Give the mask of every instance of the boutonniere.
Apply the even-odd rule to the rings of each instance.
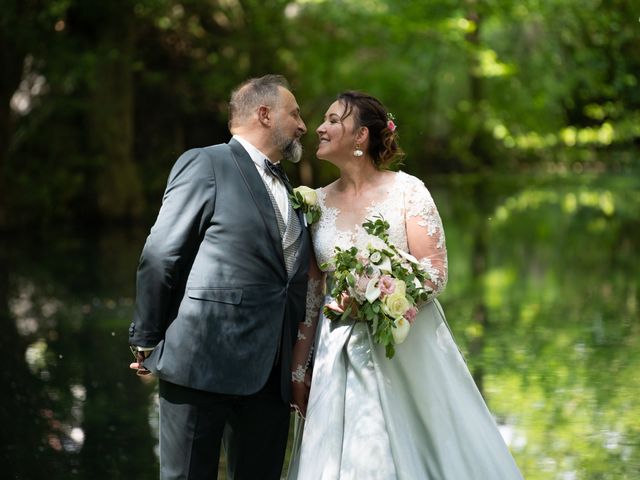
[[[292,190],[294,191],[289,196],[293,209],[301,209],[304,214],[305,226],[310,225],[319,220],[320,216],[320,208],[318,205],[318,199],[316,191],[306,186],[300,186]]]

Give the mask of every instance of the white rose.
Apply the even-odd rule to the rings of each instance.
[[[406,296],[406,284],[403,280],[395,279],[395,286],[394,293],[400,293],[403,297]]]
[[[391,294],[384,298],[383,305],[386,313],[393,318],[401,318],[404,314],[411,306],[405,295],[404,289],[399,289],[398,284],[396,284],[396,290]],[[404,282],[400,282],[404,288]]]
[[[300,193],[305,203],[310,206],[314,206],[318,203],[317,193],[315,190],[305,186],[300,186],[294,189],[295,193]]]

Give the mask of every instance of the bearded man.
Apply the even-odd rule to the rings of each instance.
[[[229,125],[233,137],[228,143],[189,150],[180,156],[171,171],[160,211],[143,249],[137,273],[135,318],[129,330],[129,341],[137,360],[130,366],[140,374],[152,373],[159,378],[160,404],[160,479],[216,479],[220,447],[224,440],[229,479],[280,479],[287,439],[291,390],[291,354],[299,323],[304,321],[310,242],[301,211],[292,210],[288,195],[291,188],[278,162],[283,159],[299,161],[302,152],[300,137],[307,132],[296,100],[283,76],[268,75],[243,82],[230,96]]]

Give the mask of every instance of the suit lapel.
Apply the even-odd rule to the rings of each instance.
[[[263,219],[265,226],[268,231],[275,249],[273,249],[278,255],[284,266],[284,256],[282,250],[282,244],[275,214],[269,195],[252,159],[240,143],[233,139],[228,142],[230,147],[234,161],[238,168],[252,198]]]
[[[305,226],[302,209],[293,210],[296,214],[301,227],[300,232],[301,240],[298,246],[298,250],[294,266],[293,271],[296,272],[300,269],[302,259],[307,256],[304,253],[308,247],[307,242],[309,238],[308,231],[307,232],[308,227]]]

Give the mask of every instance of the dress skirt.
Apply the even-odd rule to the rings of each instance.
[[[322,316],[319,327],[311,391],[304,428],[297,428],[288,479],[313,480],[356,479],[379,480],[510,480],[522,477],[453,339],[438,301],[434,299],[421,308],[404,343],[397,346],[394,358],[386,359],[384,348],[374,343],[367,323],[353,321],[333,322]]]

